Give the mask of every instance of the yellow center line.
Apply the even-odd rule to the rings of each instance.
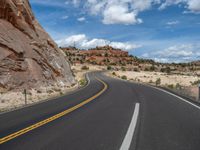
[[[78,109],[87,104],[98,97],[102,94],[107,90],[108,86],[105,82],[97,78],[96,79],[104,85],[104,88],[96,94],[93,96],[85,100],[77,105],[70,108],[66,110],[51,117],[37,123],[23,129],[11,134],[0,139],[0,144],[2,144],[11,140],[17,137],[33,130],[40,127],[57,119],[63,117],[63,116],[68,114]]]

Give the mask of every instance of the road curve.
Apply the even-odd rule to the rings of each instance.
[[[67,150],[65,149],[74,150],[145,150],[200,150],[200,110],[198,106],[196,107],[181,99],[173,95],[157,89],[139,84],[135,84],[107,77],[99,73],[89,73],[90,84],[87,87],[74,93],[49,101],[0,115],[0,150]]]

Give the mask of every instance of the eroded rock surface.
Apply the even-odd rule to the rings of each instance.
[[[28,88],[35,87],[46,84],[48,85],[52,84],[67,85],[69,86],[74,83],[74,78],[71,72],[69,64],[64,57],[61,51],[50,37],[44,30],[37,21],[34,16],[30,5],[28,0],[0,0],[0,88],[3,88],[9,90],[20,88]]]

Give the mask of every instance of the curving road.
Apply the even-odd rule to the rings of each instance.
[[[90,73],[89,76],[90,83],[84,88],[71,94],[52,100],[0,115],[0,150],[129,150],[200,150],[200,107],[186,100],[161,90],[151,87],[119,80],[104,76],[100,73]]]

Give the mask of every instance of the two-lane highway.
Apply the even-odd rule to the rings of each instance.
[[[90,84],[83,89],[71,94],[49,101],[0,115],[0,149],[5,150],[63,150],[126,150],[130,149],[145,150],[200,150],[200,109],[184,101],[177,97],[154,88],[142,85],[130,83],[104,76],[100,73],[89,73]]]

